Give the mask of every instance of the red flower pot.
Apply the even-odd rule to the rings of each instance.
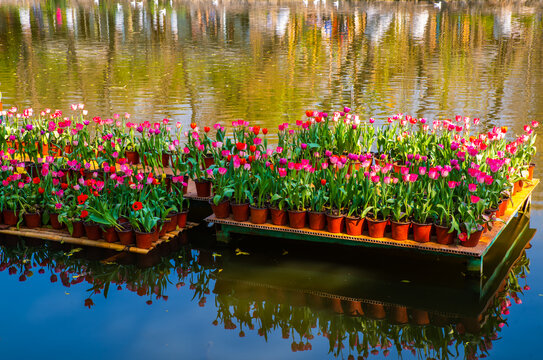
[[[362,308],[361,303],[360,301],[354,301],[344,300],[342,303],[342,309],[343,307],[345,313],[350,316],[360,316],[364,315],[364,312]]]
[[[137,248],[150,249],[158,234],[156,230],[154,231],[149,233],[136,231],[135,234],[136,240],[136,244]]]
[[[453,244],[454,240],[456,237],[456,232],[454,231],[449,233],[449,227],[438,225],[436,223],[435,227],[436,235],[436,239],[437,243],[444,245],[448,245]]]
[[[136,165],[140,163],[140,160],[139,153],[134,151],[126,151],[125,154],[127,160],[129,164],[131,164]]]
[[[533,180],[533,174],[535,166],[536,165],[532,163],[532,164],[529,165],[528,171],[528,175],[527,179],[529,180]]]
[[[297,229],[305,227],[306,219],[306,211],[288,210],[289,225],[292,229],[293,228]]]
[[[432,224],[421,224],[414,222],[412,222],[413,226],[413,236],[414,240],[420,243],[425,243],[430,241],[430,236],[432,228]]]
[[[340,233],[343,231],[344,223],[344,215],[333,215],[329,213],[326,214],[327,224],[327,228],[328,232],[333,233]]]
[[[273,224],[275,225],[286,226],[288,222],[287,215],[286,211],[275,208],[270,208],[271,218]]]
[[[71,236],[75,238],[80,238],[85,235],[85,230],[83,222],[79,221],[74,221],[72,224],[72,231]]]
[[[118,229],[116,230],[117,236],[119,240],[122,245],[130,245],[134,243],[135,239],[135,234],[132,228],[130,227],[126,227],[121,230]]]
[[[159,227],[158,236],[159,238],[163,237],[167,233],[168,225],[168,219],[167,219],[163,221],[159,221],[158,226]]]
[[[312,212],[308,212],[309,221],[309,225],[310,229],[315,230],[322,230],[325,228],[326,224],[326,217],[324,212],[316,212],[310,211]]]
[[[197,196],[200,197],[209,197],[211,193],[211,182],[207,180],[201,181],[196,181],[198,180],[195,181]]]
[[[0,212],[0,224],[4,224],[3,216],[3,212]]]
[[[248,203],[242,204],[236,204],[232,203],[231,205],[233,217],[235,221],[244,222],[244,221],[248,221],[249,217],[249,205]]]
[[[410,222],[400,222],[392,221],[391,219],[391,235],[392,239],[396,240],[401,241],[407,240],[409,232],[410,226]]]
[[[509,204],[510,200],[509,198],[504,198],[506,199],[502,199],[502,201],[499,206],[498,212],[498,216],[504,216]]]
[[[386,316],[384,305],[380,304],[376,304],[368,303],[364,305],[364,311],[367,316],[372,319],[378,319],[376,320],[384,319]]]
[[[163,153],[161,157],[162,165],[164,168],[169,167],[170,159],[170,155],[166,153]]]
[[[364,218],[354,217],[345,217],[345,225],[346,233],[349,235],[356,236],[360,236],[362,233],[362,231],[365,219]]]
[[[53,229],[62,229],[64,226],[64,224],[61,224],[58,219],[58,217],[59,215],[55,213],[51,214],[50,215],[50,219],[51,225]]]
[[[176,230],[177,226],[178,218],[178,213],[170,213],[167,218],[171,221],[167,222],[166,223],[166,232],[168,233]]]
[[[188,210],[182,212],[177,214],[177,226],[181,229],[185,228],[186,226],[187,220]]]
[[[483,233],[484,228],[479,230],[473,233],[469,236],[469,238],[464,241],[460,241],[460,244],[465,247],[476,247]]]
[[[102,228],[102,237],[103,237],[105,241],[110,243],[117,242],[118,240],[117,232],[115,231],[115,227],[104,227],[106,228]]]
[[[12,226],[16,226],[19,220],[19,211],[15,211],[6,209],[3,210],[4,223],[7,225]]]
[[[375,238],[383,238],[385,233],[385,229],[388,222],[388,220],[376,220],[369,217],[366,217],[366,222],[368,226],[368,232],[370,237]]]
[[[25,220],[25,225],[29,228],[36,228],[41,226],[42,220],[41,215],[38,211],[37,213],[27,213],[23,214],[24,222]]]
[[[228,199],[223,201],[217,205],[215,205],[211,198],[209,202],[210,204],[213,212],[216,218],[223,219],[221,218],[226,218],[230,216],[230,207]]]
[[[268,215],[268,209],[266,208],[260,208],[252,206],[250,206],[251,222],[255,224],[262,224],[266,223]]]
[[[427,311],[415,309],[411,309],[410,311],[412,320],[416,325],[428,325],[430,322],[429,315]]]
[[[393,324],[404,324],[408,323],[409,319],[408,317],[407,308],[403,306],[390,306],[387,310],[387,320]]]
[[[213,165],[214,163],[214,157],[212,156],[206,156],[205,158],[204,156],[204,160],[205,168],[207,169]]]
[[[91,240],[97,240],[101,239],[102,235],[101,227],[97,224],[92,222],[85,222],[84,225],[86,234],[88,239]]]

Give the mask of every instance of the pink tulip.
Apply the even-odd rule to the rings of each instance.
[[[470,199],[473,204],[474,204],[478,203],[480,199],[479,197],[474,195],[470,195]]]

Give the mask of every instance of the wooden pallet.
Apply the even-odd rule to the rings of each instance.
[[[123,245],[118,242],[110,243],[103,240],[90,240],[86,237],[77,238],[71,237],[67,230],[58,230],[46,227],[42,228],[34,228],[32,229],[24,227],[17,228],[15,227],[9,227],[5,229],[0,228],[0,234],[12,235],[29,238],[35,238],[45,240],[78,245],[96,247],[110,249],[118,251],[125,251],[140,254],[147,254],[161,244],[169,241],[175,238],[183,232],[198,225],[197,223],[188,222],[185,228],[177,230],[167,233],[156,242],[153,243],[151,249],[145,249],[139,248],[133,245]]]

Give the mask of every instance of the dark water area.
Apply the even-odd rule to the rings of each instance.
[[[300,118],[306,109],[331,110],[347,105],[360,115],[382,119],[399,112],[429,119],[451,117],[457,114],[481,118],[486,127],[502,125],[519,134],[527,120],[543,121],[543,5],[540,1],[463,3],[330,1],[116,1],[90,0],[32,1],[0,0],[0,88],[5,106],[69,109],[71,103],[85,103],[90,114],[104,116],[127,111],[138,121],[163,119],[205,125],[242,118],[269,128]],[[526,251],[527,233],[520,237],[508,263],[482,280],[464,278],[460,264],[359,249],[247,237],[230,246],[216,244],[213,228],[199,227],[153,256],[143,257],[0,237],[0,303],[3,319],[0,335],[0,356],[4,359],[129,359],[296,359],[365,357],[379,359],[419,359],[473,358],[474,353],[496,359],[540,359],[543,311],[542,187],[534,192],[529,228],[537,230]],[[537,154],[535,178],[541,178],[541,154]],[[361,310],[364,316],[349,316],[348,310]]]

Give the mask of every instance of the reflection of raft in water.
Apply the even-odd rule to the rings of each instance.
[[[398,241],[388,238],[372,238],[366,235],[354,236],[343,234],[330,233],[326,231],[312,230],[308,228],[296,229],[285,226],[274,225],[269,222],[265,224],[257,225],[250,222],[237,222],[231,218],[219,219],[212,215],[204,220],[221,225],[217,230],[217,238],[222,241],[229,242],[231,234],[253,235],[323,243],[368,247],[422,253],[428,256],[455,257],[464,261],[468,272],[477,276],[481,276],[487,272],[483,266],[487,258],[494,258],[495,248],[512,247],[525,228],[520,228],[517,216],[520,212],[526,218],[531,202],[531,194],[540,181],[534,178],[532,185],[526,186],[512,197],[512,204],[501,218],[503,222],[496,221],[491,230],[483,234],[476,247],[465,247],[458,245],[442,245],[435,242],[419,243],[412,240]]]

